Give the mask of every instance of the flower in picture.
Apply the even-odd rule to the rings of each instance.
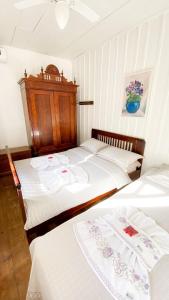
[[[152,74],[151,70],[139,70],[132,73],[130,73],[126,74],[124,78],[123,94],[122,111],[122,116],[135,117],[144,117],[145,115],[149,94],[150,84],[151,74]]]
[[[140,82],[136,80],[131,82],[130,83],[128,87],[126,87],[126,92],[128,99],[127,97],[127,101],[131,102],[134,101],[140,101],[141,99],[142,94],[143,96],[143,84]]]
[[[126,104],[126,108],[129,113],[134,113],[140,108],[140,104],[141,98],[144,92],[143,85],[140,81],[134,80],[135,81],[131,81],[129,85],[126,88],[126,93],[127,97]]]

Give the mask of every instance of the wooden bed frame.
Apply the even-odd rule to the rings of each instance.
[[[114,189],[94,198],[89,201],[67,210],[52,218],[26,231],[27,238],[29,243],[35,238],[46,233],[57,226],[75,216],[88,209],[92,206],[99,202],[116,193],[119,189]],[[96,129],[92,129],[92,137],[99,140],[104,142],[110,145],[143,155],[145,146],[145,141],[142,139],[127,136],[101,130]],[[21,185],[9,150],[7,147],[7,153],[10,166],[15,186],[17,190],[20,205],[22,212],[24,224],[26,221],[26,216],[22,194],[21,189]],[[142,159],[138,160],[141,164],[140,168],[137,168],[137,170],[129,174],[131,179],[135,180],[140,177],[142,163]]]

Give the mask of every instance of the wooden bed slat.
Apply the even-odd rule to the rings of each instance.
[[[104,142],[110,145],[120,148],[143,155],[145,146],[145,142],[144,140],[139,138],[122,135],[117,133],[109,132],[101,130],[96,129],[92,129],[92,137]],[[105,138],[106,136],[106,140]]]

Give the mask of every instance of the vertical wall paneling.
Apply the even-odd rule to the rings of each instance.
[[[169,102],[168,102],[169,80],[169,53],[168,49],[169,41],[169,14],[163,19],[163,23],[161,37],[161,43],[159,61],[157,80],[155,95],[156,107],[158,107],[158,110],[156,110],[156,123],[154,127],[155,131],[158,132],[158,139],[161,144],[157,143],[155,149],[154,153],[154,157],[158,157],[157,156],[160,150],[160,156],[163,156],[163,154],[165,150],[168,146],[166,142],[168,139],[167,140],[168,127],[169,127],[167,123],[168,119],[168,114],[165,113],[168,111]],[[155,139],[151,142],[155,145]],[[159,128],[159,123],[160,125],[160,131],[158,130]],[[165,126],[162,125],[165,124]],[[169,152],[168,155],[169,157]]]
[[[107,73],[107,82],[110,82],[110,78],[111,74],[110,75],[111,69],[111,41],[109,41],[108,44],[108,48],[107,63],[107,67],[106,71]],[[105,89],[105,100],[104,113],[106,113],[108,108],[109,92],[108,84]],[[106,128],[106,124],[107,120],[108,119],[104,118],[104,128]]]
[[[74,60],[75,67],[74,73],[85,75],[78,76],[81,93],[82,94],[94,101],[94,106],[89,108],[82,108],[80,114],[80,140],[82,141],[90,136],[90,132],[92,127],[98,128],[138,137],[145,138],[146,142],[146,147],[144,165],[144,169],[153,165],[158,165],[162,163],[169,163],[169,128],[168,124],[169,108],[169,13],[167,12],[156,17],[150,19],[130,30],[123,32],[109,40],[95,49],[91,49]],[[149,94],[145,116],[140,118],[132,117],[122,117],[121,113],[122,109],[122,103],[124,82],[125,74],[142,70],[151,68],[152,72]]]
[[[147,160],[146,160],[145,164],[149,165],[153,165],[156,161],[160,163],[164,161],[165,157],[161,158],[161,153],[162,149],[160,151],[159,155],[155,156],[155,152],[159,143],[161,148],[165,147],[167,145],[160,145],[161,141],[158,138],[159,134],[161,130],[159,121],[163,120],[162,119],[161,110],[162,106],[160,105],[163,100],[161,92],[158,96],[158,91],[162,90],[161,89],[161,85],[163,80],[163,76],[160,71],[163,65],[165,59],[162,55],[162,50],[164,45],[166,26],[166,19],[164,14],[161,18],[159,26],[161,30],[157,30],[156,24],[151,24],[151,32],[153,40],[151,47],[151,51],[152,52],[148,53],[149,57],[149,61],[151,61],[152,65],[153,70],[152,77],[151,92],[150,97],[151,101],[149,101],[149,108],[147,112],[147,120],[145,130],[145,138],[148,145],[146,151]],[[159,45],[155,48],[153,48],[153,45]],[[159,120],[158,116],[159,112],[161,116]],[[151,60],[151,55],[155,58]],[[163,132],[163,136],[166,134]],[[156,53],[153,52],[156,50]]]

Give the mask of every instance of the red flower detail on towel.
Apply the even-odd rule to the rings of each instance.
[[[127,227],[123,229],[125,233],[129,235],[131,237],[137,234],[138,234],[138,230],[137,232],[131,225],[129,226],[127,226]]]
[[[60,172],[64,173],[67,173],[69,171],[65,169]]]

